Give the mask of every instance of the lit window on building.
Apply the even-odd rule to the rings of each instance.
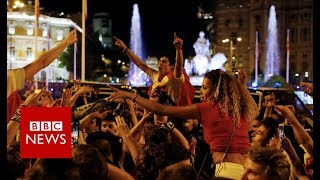
[[[63,39],[63,31],[59,30],[58,32],[57,30],[57,40],[60,41]]]
[[[9,25],[9,34],[15,34],[15,26],[13,25]]]
[[[27,28],[27,35],[33,35],[33,28],[30,24]]]
[[[11,59],[15,59],[15,47],[11,46],[10,47],[9,56]]]
[[[43,28],[42,35],[43,37],[47,37],[48,35],[48,28],[44,27],[46,28]]]
[[[27,53],[27,58],[28,60],[32,58],[32,48],[30,47],[27,48],[27,52],[26,55]]]

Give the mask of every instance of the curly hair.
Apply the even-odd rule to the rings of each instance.
[[[254,118],[258,116],[259,112],[258,108],[254,100],[247,89],[245,85],[241,84],[239,80],[233,77],[227,73],[221,70],[213,70],[207,73],[206,73],[204,77],[209,79],[213,86],[213,92],[211,98],[215,103],[219,103],[221,111],[226,114],[226,116],[230,115],[235,123],[239,126],[240,124],[240,118],[242,117],[249,121],[253,120]]]
[[[269,147],[255,147],[250,150],[247,157],[248,158],[254,162],[260,165],[265,168],[268,168],[268,171],[267,171],[269,179],[280,180],[285,180],[289,179],[291,171],[290,170],[290,164],[287,158],[283,153],[282,150],[279,150],[275,148]]]

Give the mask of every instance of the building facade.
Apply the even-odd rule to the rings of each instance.
[[[109,47],[107,48],[111,48],[113,46],[112,41],[112,22],[110,14],[106,12],[96,12],[98,13],[94,13],[93,22],[93,31],[98,34],[99,38],[99,40],[104,48]]]
[[[267,29],[268,25],[269,11],[271,5],[275,5],[278,33],[278,37],[280,56],[280,69],[281,75],[286,75],[287,65],[287,44],[289,44],[289,62],[290,81],[294,75],[301,80],[307,79],[312,81],[313,77],[313,0],[295,0],[291,1],[279,0],[217,0],[215,9],[213,13],[213,21],[207,29],[209,33],[210,39],[214,39],[213,48],[215,52],[222,52],[228,57],[229,67],[233,65],[243,67],[252,80],[255,69],[255,56],[256,32],[258,32],[258,63],[259,69],[263,72],[265,67],[266,57]],[[287,43],[287,33],[289,29],[289,43]],[[241,41],[237,41],[240,37]],[[226,40],[232,40],[232,42]]]
[[[7,12],[7,69],[21,68],[35,60],[40,54],[55,46],[57,44],[64,39],[71,29],[75,27],[79,30],[82,29],[69,19],[63,18],[56,18],[43,15],[39,17],[38,29],[36,31],[35,24],[35,18],[34,14],[28,14],[21,12]],[[47,67],[39,72],[35,77],[35,81],[42,81],[55,82],[61,80],[69,80],[69,72],[64,68],[59,68],[59,62],[57,59]]]

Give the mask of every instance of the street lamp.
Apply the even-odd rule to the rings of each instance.
[[[17,0],[7,0],[7,9],[10,13],[11,12],[14,10],[23,8],[25,6],[24,2]]]
[[[233,57],[233,52],[234,46],[233,48],[234,41],[236,41],[241,42],[242,40],[242,38],[240,37],[235,37],[237,36],[232,34],[232,36],[229,40],[229,38],[222,40],[222,43],[226,43],[230,42],[229,43],[230,52],[229,63],[228,62],[229,66],[231,61],[232,65],[231,67],[233,68],[231,69],[233,73],[236,69],[235,64],[236,66],[236,59],[234,55]]]

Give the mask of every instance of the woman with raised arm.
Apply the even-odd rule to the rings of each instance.
[[[213,70],[205,74],[200,91],[200,97],[201,103],[194,104],[187,106],[165,106],[153,101],[141,97],[133,93],[117,90],[110,96],[109,100],[111,101],[118,98],[130,99],[152,112],[159,115],[166,115],[186,119],[192,118],[195,119],[199,119],[203,126],[204,140],[209,144],[213,159],[213,162],[216,166],[215,176],[220,177],[236,179],[240,179],[244,172],[243,163],[245,159],[245,154],[250,150],[250,144],[248,134],[248,123],[256,118],[259,112],[257,105],[244,84],[237,79],[223,71],[219,70]]]

